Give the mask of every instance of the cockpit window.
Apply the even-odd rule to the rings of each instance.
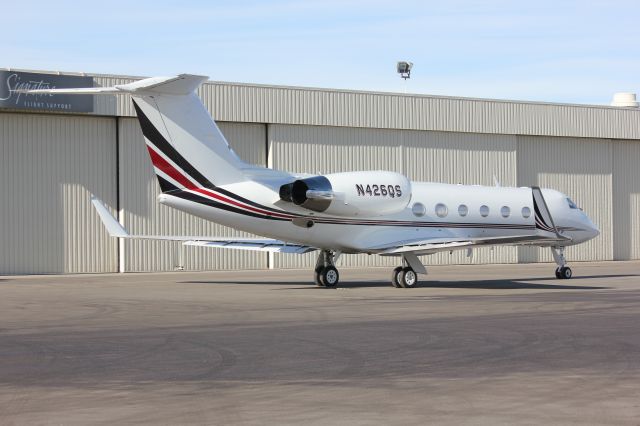
[[[568,203],[570,208],[573,209],[579,209],[577,205],[569,198],[566,199]]]

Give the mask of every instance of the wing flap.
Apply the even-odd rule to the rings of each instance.
[[[190,241],[185,241],[183,245],[207,247],[233,249],[242,250],[259,251],[285,253],[302,254],[316,250],[315,248],[303,245],[288,243],[277,240],[261,239],[251,241],[233,240],[218,240],[214,241],[210,240]]]

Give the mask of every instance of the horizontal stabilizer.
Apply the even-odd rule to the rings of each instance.
[[[87,94],[114,94],[151,95],[155,94],[180,96],[181,95],[188,95],[193,92],[203,83],[208,80],[207,76],[184,74],[170,77],[156,77],[148,78],[125,84],[108,87],[78,88],[45,89],[29,90],[17,90],[15,92],[33,94],[59,94],[76,95]]]
[[[230,240],[209,241],[189,241],[184,243],[184,245],[232,249],[258,251],[285,253],[302,254],[316,250],[315,248],[297,244],[287,243],[277,240],[264,239],[244,240]]]

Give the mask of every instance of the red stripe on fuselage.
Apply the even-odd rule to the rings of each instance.
[[[223,201],[229,204],[251,211],[269,216],[284,218],[292,218],[292,216],[287,214],[281,214],[267,211],[242,204],[234,200],[227,198],[216,193],[208,189],[204,188],[189,188],[192,190],[199,193],[209,196],[218,200]]]
[[[197,185],[192,182],[175,168],[154,150],[151,146],[147,145],[148,151],[152,161],[153,165],[160,170],[188,189],[192,189],[197,188]]]

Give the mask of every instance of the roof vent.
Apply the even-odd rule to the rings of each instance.
[[[636,93],[620,92],[622,93],[615,93],[612,101],[611,106],[618,107],[638,107],[639,103],[636,100]]]

